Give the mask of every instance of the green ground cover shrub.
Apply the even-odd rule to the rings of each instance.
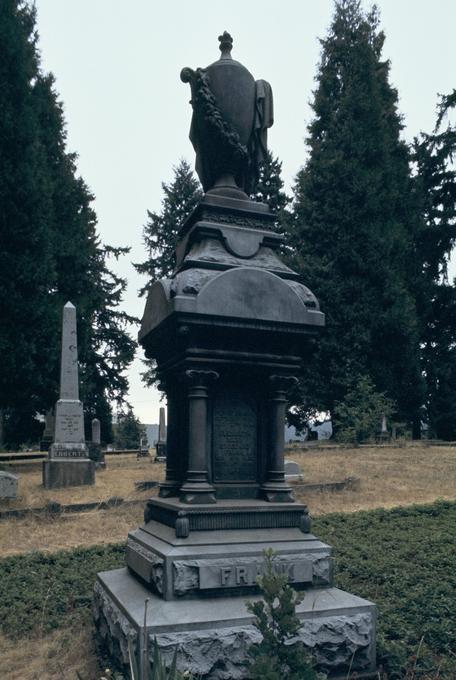
[[[415,668],[417,678],[428,671],[433,678],[440,667],[440,678],[456,678],[456,628],[453,623],[456,607],[456,553],[454,546],[456,519],[456,503],[441,501],[430,505],[344,514],[340,513],[318,517],[314,520],[313,533],[334,546],[336,566],[335,585],[375,602],[379,609],[378,636],[378,662],[383,666],[389,680],[404,677],[406,671]],[[36,552],[0,560],[0,629],[6,635],[16,638],[45,633],[53,629],[70,625],[74,617],[84,616],[90,622],[90,604],[96,572],[124,566],[124,543],[45,554]]]
[[[90,612],[92,594],[97,572],[124,566],[125,545],[120,544],[87,548],[81,548],[49,554],[33,552],[0,560],[0,629],[6,635],[13,638],[19,638],[35,634],[43,634],[67,624],[69,617]]]
[[[339,513],[322,516],[314,519],[313,530],[316,535],[334,546],[335,568],[335,585],[377,603],[379,612],[377,641],[378,647],[377,661],[384,667],[390,680],[404,676],[406,669],[414,668],[417,677],[422,673],[440,670],[440,677],[456,678],[456,627],[453,622],[456,608],[456,556],[455,545],[456,523],[456,502],[439,501],[431,505],[415,506],[385,510],[365,511],[347,515]]]

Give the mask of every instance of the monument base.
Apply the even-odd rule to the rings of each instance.
[[[89,485],[93,485],[95,481],[95,463],[89,459],[48,459],[43,462],[43,486],[46,488],[58,488],[72,486]]]
[[[94,616],[99,638],[118,667],[126,670],[129,666],[128,643],[130,639],[138,658],[143,659],[144,627],[147,631],[149,663],[152,657],[155,636],[166,664],[170,667],[174,652],[177,647],[177,666],[180,671],[188,670],[206,680],[236,680],[248,677],[248,649],[251,644],[260,641],[261,636],[252,623],[253,618],[246,608],[246,602],[261,599],[258,595],[216,598],[210,597],[193,600],[164,600],[150,591],[125,568],[98,573],[94,596]],[[375,644],[376,608],[371,602],[332,587],[306,589],[304,599],[297,607],[297,613],[303,623],[299,636],[315,657],[319,669],[333,676],[347,677],[347,671],[361,677],[375,677]],[[145,599],[149,600],[145,623]]]

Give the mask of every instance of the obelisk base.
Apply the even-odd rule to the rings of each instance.
[[[73,486],[92,485],[95,483],[95,462],[89,459],[48,459],[43,462],[43,486],[46,488],[57,488]]]
[[[129,669],[128,647],[130,639],[138,659],[143,659],[142,648],[144,641],[144,600],[149,599],[146,622],[149,664],[152,658],[154,638],[156,638],[166,665],[170,667],[174,652],[177,648],[177,667],[182,672],[187,670],[206,680],[237,680],[248,678],[248,649],[251,644],[260,641],[260,634],[252,624],[253,618],[246,608],[246,602],[259,600],[259,595],[219,598],[208,597],[203,599],[166,601],[154,594],[124,568],[97,574],[94,598],[94,616],[99,638],[104,644],[110,656],[120,668]],[[297,606],[297,612],[303,624],[299,636],[315,657],[318,667],[333,677],[351,677],[355,672],[357,678],[375,677],[375,638],[376,618],[375,605],[368,601],[332,587],[307,589],[303,602]]]

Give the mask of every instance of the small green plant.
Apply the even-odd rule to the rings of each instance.
[[[304,599],[289,585],[287,575],[276,572],[274,561],[274,553],[271,549],[264,552],[265,566],[264,574],[258,578],[257,582],[262,592],[264,599],[257,602],[249,602],[247,606],[249,611],[255,615],[254,624],[263,637],[259,644],[252,645],[249,651],[251,657],[250,676],[255,680],[317,680],[325,677],[315,671],[311,659],[302,642],[295,640],[302,625],[296,613],[296,606]]]

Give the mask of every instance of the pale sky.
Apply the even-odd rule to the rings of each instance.
[[[304,138],[312,114],[309,106],[320,52],[318,37],[324,37],[332,17],[333,0],[231,0],[225,3],[207,0],[157,2],[147,0],[36,0],[38,31],[43,70],[53,72],[66,115],[69,150],[79,153],[79,171],[95,196],[94,207],[98,216],[98,231],[103,242],[116,246],[131,246],[131,252],[114,268],[129,280],[123,308],[141,318],[145,300],[137,295],[145,280],[137,275],[131,263],[145,260],[146,254],[141,237],[147,209],[158,211],[162,197],[161,182],[173,179],[172,167],[183,157],[193,164],[194,154],[188,136],[191,115],[189,86],[179,81],[182,67],[206,67],[220,56],[217,37],[226,29],[234,38],[233,57],[243,63],[255,77],[268,80],[273,87],[275,123],[269,134],[269,147],[283,161],[283,176],[288,189],[306,157]],[[449,93],[455,85],[454,30],[456,23],[456,1],[450,0],[378,0],[383,28],[386,34],[384,57],[391,59],[391,82],[398,90],[407,141],[422,131],[430,132],[434,126],[437,93]],[[159,394],[141,385],[141,349],[129,372],[131,402],[138,417],[145,423],[158,423]]]

